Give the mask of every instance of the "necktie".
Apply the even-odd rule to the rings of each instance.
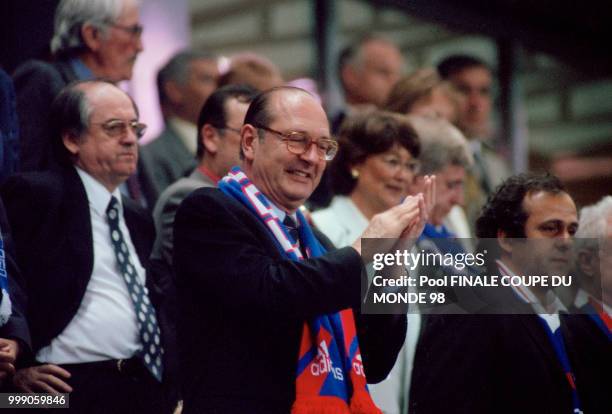
[[[292,238],[297,244],[304,258],[308,257],[303,247],[300,242],[299,233],[296,222],[288,213],[282,223],[285,228]]]
[[[118,200],[113,196],[110,201],[106,212],[110,229],[111,239],[120,271],[125,282],[137,315],[137,323],[143,348],[139,356],[141,357],[145,366],[157,380],[161,382],[163,368],[161,359],[163,352],[161,345],[160,332],[156,317],[155,310],[150,302],[147,288],[142,285],[132,261],[122,233],[119,226]]]
[[[286,229],[293,239],[295,241],[299,243],[299,232],[297,228],[297,225],[295,221],[291,216],[287,214],[282,222]]]

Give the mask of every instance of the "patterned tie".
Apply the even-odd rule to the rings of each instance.
[[[299,236],[299,232],[296,222],[288,213],[282,223],[285,228],[290,235],[297,244],[304,258],[308,257],[305,250],[301,244]]]
[[[155,310],[150,302],[148,295],[148,289],[142,285],[132,261],[119,225],[118,200],[112,195],[106,212],[110,229],[111,239],[121,274],[125,282],[137,315],[137,323],[143,348],[139,355],[142,359],[145,366],[160,383],[163,370],[162,359],[163,350],[161,344],[160,332],[156,317]]]
[[[288,214],[286,214],[285,218],[282,223],[287,231],[291,236],[293,240],[299,243],[299,232],[297,228],[297,225],[294,219]]]

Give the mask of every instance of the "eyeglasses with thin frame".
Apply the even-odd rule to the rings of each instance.
[[[384,163],[391,169],[397,171],[400,167],[412,174],[417,174],[420,170],[420,161],[413,159],[408,160],[407,162],[403,163],[399,157],[393,155],[389,155],[381,158]]]
[[[137,37],[141,35],[143,31],[143,26],[139,24],[135,24],[130,26],[121,25],[114,23],[107,23],[107,25],[124,31],[134,37]]]
[[[301,155],[307,152],[313,144],[316,146],[318,157],[327,161],[331,161],[337,153],[338,149],[338,142],[329,138],[322,138],[315,141],[314,139],[307,134],[303,132],[294,131],[285,133],[260,125],[252,125],[256,128],[266,131],[275,135],[286,143],[288,151],[296,155]]]
[[[127,133],[129,127],[138,139],[142,138],[146,130],[147,126],[146,124],[136,121],[128,121],[117,119],[112,119],[105,122],[99,123],[92,123],[95,125],[100,125],[107,135],[113,138],[119,138],[124,137]]]

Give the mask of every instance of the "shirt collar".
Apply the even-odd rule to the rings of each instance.
[[[91,80],[95,77],[92,71],[86,66],[82,60],[78,58],[74,58],[69,61],[71,67],[79,80]]]
[[[517,286],[511,285],[511,287],[514,292],[522,301],[531,305],[534,310],[537,314],[556,314],[561,311],[567,311],[567,309],[553,290],[549,289],[545,295],[545,301],[546,305],[544,306],[528,286]],[[517,274],[509,268],[507,264],[503,263],[501,260],[496,260],[498,267],[502,276],[512,276]]]
[[[589,299],[589,295],[584,289],[580,288],[577,292],[574,301],[574,306],[578,308],[580,308],[586,304],[587,304]]]
[[[189,152],[195,156],[197,151],[197,127],[190,122],[184,120],[177,117],[169,117],[168,122],[176,133]]]
[[[281,224],[284,220],[287,214],[288,213],[281,209],[272,202],[270,200],[270,205],[272,209],[277,216]],[[294,213],[290,215],[295,222],[299,227],[299,222],[297,219],[297,213]]]
[[[122,201],[120,192],[118,188],[111,193],[98,181],[92,176],[80,168],[75,166],[76,170],[80,177],[85,189],[90,207],[94,209],[99,215],[104,216],[106,215],[106,211],[112,196],[114,196],[118,201],[118,209],[121,216],[122,210]]]

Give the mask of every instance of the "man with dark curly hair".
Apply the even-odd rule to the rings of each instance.
[[[482,315],[430,315],[426,320],[416,352],[410,397],[411,413],[502,413],[582,413],[581,378],[575,379],[572,365],[576,360],[568,330],[568,318],[578,318],[583,315],[564,315],[567,311],[557,296],[546,285],[530,286],[524,281],[518,285],[501,286],[482,292],[487,304]],[[521,174],[509,178],[496,189],[482,210],[476,225],[481,244],[487,241],[487,274],[517,279],[517,275],[569,275],[572,240],[578,226],[577,211],[574,202],[558,179],[551,175]]]

